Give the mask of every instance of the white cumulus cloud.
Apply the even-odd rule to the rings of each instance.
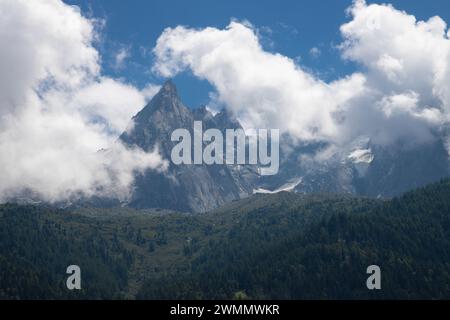
[[[189,67],[195,75],[212,83],[217,90],[216,100],[221,102],[237,114],[244,123],[256,128],[277,128],[304,139],[328,138],[336,135],[337,126],[333,116],[348,99],[357,94],[363,89],[364,79],[358,74],[330,83],[326,83],[303,70],[291,59],[285,56],[264,51],[260,44],[255,30],[249,25],[233,21],[226,29],[208,28],[200,30],[179,27],[166,29],[160,37],[154,50],[157,60],[154,69],[165,76],[171,76]]]
[[[450,43],[446,23],[437,16],[425,21],[419,21],[413,16],[388,5],[367,4],[363,1],[355,1],[348,10],[351,20],[340,27],[343,40],[340,48],[343,59],[352,60],[361,66],[361,71],[331,82],[325,82],[299,66],[291,58],[264,50],[261,45],[257,30],[248,23],[231,22],[225,29],[212,28],[194,29],[182,26],[166,29],[160,36],[154,49],[156,60],[154,70],[165,76],[172,76],[187,69],[191,70],[197,77],[208,80],[218,90],[214,97],[214,103],[220,102],[235,113],[248,126],[260,128],[278,128],[296,138],[303,140],[319,139],[336,143],[344,143],[363,135],[371,137],[374,143],[387,144],[406,139],[413,143],[424,143],[433,139],[439,128],[450,121]]]
[[[59,0],[1,0],[0,5],[0,126],[0,201],[25,193],[46,201],[59,201],[72,199],[81,196],[112,196],[124,199],[128,196],[135,172],[141,172],[149,168],[163,170],[166,164],[156,151],[147,154],[141,150],[128,148],[117,141],[117,134],[126,128],[128,121],[145,103],[147,94],[121,81],[102,76],[99,52],[92,46],[96,36],[95,21],[83,17],[77,7],[67,5]]]
[[[118,70],[124,68],[126,59],[128,59],[130,56],[130,48],[128,47],[121,47],[117,52],[114,57],[114,68]]]

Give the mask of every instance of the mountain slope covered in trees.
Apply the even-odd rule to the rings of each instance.
[[[199,298],[271,298],[276,299],[319,298],[388,298],[450,298],[450,180],[443,181],[411,192],[388,201],[337,195],[304,195],[288,193],[258,195],[231,203],[215,211],[203,214],[188,214],[156,210],[136,210],[124,208],[106,209],[87,208],[76,211],[65,211],[42,207],[7,204],[0,207],[0,297],[9,299],[20,298],[140,298],[144,299]],[[70,291],[65,288],[66,267],[71,264],[78,264],[82,271],[82,291]],[[379,265],[382,273],[382,289],[370,291],[366,287],[366,267],[374,264]]]

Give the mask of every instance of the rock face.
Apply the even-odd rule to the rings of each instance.
[[[373,145],[368,137],[361,137],[346,146],[342,146],[338,149],[325,144],[318,143],[294,147],[288,154],[281,149],[280,171],[277,176],[261,178],[260,182],[264,188],[275,190],[288,181],[301,181],[295,186],[294,191],[304,193],[330,192],[335,193],[345,193],[373,197],[389,198],[450,176],[450,167],[449,156],[443,140],[436,136],[434,141],[419,145],[414,145],[399,142],[389,146]]]
[[[253,186],[258,176],[253,168],[234,165],[176,165],[171,162],[167,172],[163,174],[150,171],[136,177],[135,186],[133,196],[128,205],[139,208],[157,207],[185,211],[203,212],[219,206],[230,201],[248,196],[253,193]],[[163,86],[159,92],[133,119],[133,124],[131,129],[121,135],[120,140],[129,145],[136,145],[149,152],[156,146],[165,159],[170,159],[171,151],[176,142],[171,142],[171,135],[174,130],[180,128],[188,129],[193,136],[193,122],[200,119],[203,123],[203,130],[210,128],[216,128],[222,131],[241,127],[238,121],[225,112],[218,113],[214,117],[204,106],[194,110],[189,109],[180,101],[174,84],[169,80]]]
[[[259,176],[257,167],[248,165],[176,165],[170,162],[167,172],[159,173],[149,170],[143,175],[137,175],[132,198],[126,205],[138,208],[161,208],[193,212],[202,212],[218,207],[227,202],[246,197],[254,193],[273,193],[284,191],[307,193],[324,192],[353,194],[376,197],[390,197],[438,180],[450,174],[449,158],[442,139],[436,138],[435,142],[416,146],[398,144],[394,146],[384,147],[372,144],[369,137],[361,137],[346,146],[338,148],[323,143],[293,144],[287,136],[282,136],[280,143],[280,169],[278,174],[273,176]],[[170,140],[173,130],[180,128],[188,129],[193,136],[193,121],[202,121],[203,129],[216,128],[220,130],[241,128],[240,122],[224,110],[214,116],[205,106],[192,110],[183,105],[172,82],[167,81],[156,96],[134,117],[132,126],[119,137],[125,144],[138,146],[146,151],[150,151],[157,146],[164,159],[170,159],[171,151],[176,142]]]

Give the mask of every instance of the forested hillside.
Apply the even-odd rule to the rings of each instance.
[[[184,298],[218,298],[245,297],[262,299],[341,298],[385,298],[389,299],[450,298],[450,187],[447,181],[405,195],[401,198],[382,203],[367,203],[358,207],[349,200],[340,203],[323,201],[321,207],[314,208],[317,214],[322,210],[334,213],[322,215],[319,221],[295,232],[275,232],[282,222],[274,212],[283,212],[282,217],[295,230],[297,226],[289,220],[294,216],[304,213],[306,208],[284,211],[280,208],[267,210],[259,209],[252,212],[219,240],[211,241],[201,255],[192,262],[192,273],[184,276],[172,275],[158,282],[147,282],[139,296],[143,298],[171,297]],[[366,287],[366,267],[373,264],[380,265],[382,272],[382,290],[369,291]]]
[[[450,298],[450,180],[445,180],[389,201],[331,195],[304,195],[288,193],[269,195],[257,195],[228,205],[210,213],[193,215],[155,210],[138,211],[124,208],[65,211],[42,207],[8,204],[0,206],[0,297],[9,299],[22,298],[139,298],[147,299],[196,298],[254,298],[258,299],[335,298]],[[66,267],[71,264],[78,264],[82,271],[82,291],[65,289]],[[371,291],[366,288],[366,267],[373,264],[380,265],[382,274],[382,289]]]

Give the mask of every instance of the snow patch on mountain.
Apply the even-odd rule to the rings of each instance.
[[[288,182],[284,184],[280,187],[273,191],[262,188],[254,189],[253,192],[255,194],[259,193],[260,194],[273,194],[278,193],[283,191],[290,192],[294,191],[295,188],[301,183],[303,178],[301,176],[300,178],[296,178],[295,180]]]
[[[374,160],[374,156],[370,148],[366,149],[357,149],[352,152],[348,155],[348,159],[349,159],[354,163],[365,163],[369,164]]]

